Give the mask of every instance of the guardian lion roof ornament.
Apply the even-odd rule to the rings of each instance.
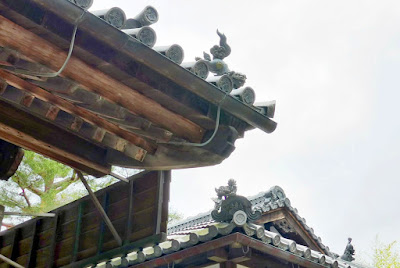
[[[210,213],[213,219],[218,222],[229,222],[233,221],[235,216],[239,215],[242,219],[245,218],[244,222],[248,221],[253,222],[261,217],[261,211],[257,210],[253,211],[251,203],[247,198],[236,194],[237,188],[236,181],[231,178],[228,182],[228,186],[222,186],[215,189],[218,198],[214,198],[215,206],[214,210]]]

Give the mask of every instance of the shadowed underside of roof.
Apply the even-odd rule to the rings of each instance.
[[[244,136],[244,132],[255,127],[269,133],[275,130],[276,124],[268,117],[273,117],[274,103],[257,106],[245,102],[245,98],[225,92],[231,78],[219,76],[207,80],[194,70],[194,64],[177,62],[174,57],[181,47],[175,46],[151,48],[144,38],[139,38],[137,32],[128,34],[107,23],[102,16],[98,17],[66,0],[0,0],[0,66],[0,138],[17,145],[40,153],[76,168],[97,176],[108,174],[112,165],[150,169],[166,169],[205,166],[219,163],[229,156],[235,148],[234,143],[237,138]],[[31,73],[53,73],[63,65],[67,59],[67,64],[60,74],[54,77],[36,76]],[[72,55],[67,58],[75,26],[77,30]],[[147,25],[139,29],[153,34]],[[166,53],[173,47],[175,53]]]

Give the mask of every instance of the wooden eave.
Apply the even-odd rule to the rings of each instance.
[[[237,264],[241,264],[245,267],[259,267],[260,265],[279,268],[292,267],[293,263],[302,267],[315,268],[321,268],[326,266],[311,261],[286,251],[281,250],[273,246],[241,233],[236,232],[186,249],[139,264],[128,267],[144,268],[151,267],[169,267],[169,263],[174,263],[176,267],[206,267],[217,263],[221,263],[221,267],[237,267]]]
[[[290,226],[294,229],[294,232],[290,234],[284,234],[289,238],[295,241],[300,244],[308,246],[310,249],[321,252],[323,255],[326,252],[320,247],[309,233],[304,228],[304,227],[296,218],[292,213],[292,212],[285,207],[282,207],[264,214],[260,219],[255,222],[258,224],[267,224],[269,223],[275,225],[278,221],[282,220],[286,220]]]
[[[39,137],[34,133],[26,134],[23,127],[13,128],[14,133],[21,133],[32,138],[32,142],[24,145],[12,136],[0,134],[0,138],[41,153],[94,175],[103,175],[108,173],[110,165],[115,165],[151,169],[166,169],[204,166],[220,163],[234,150],[234,141],[247,130],[255,127],[269,133],[275,130],[277,124],[254,108],[243,103],[171,61],[162,55],[88,12],[83,15],[83,10],[66,0],[0,0],[0,25],[4,34],[0,39],[0,45],[16,52],[28,68],[48,71],[57,70],[62,64],[69,46],[74,24],[80,19],[73,55],[64,72],[57,78],[39,79],[0,70],[0,77],[3,81],[0,90],[0,104],[12,106],[26,115],[25,123],[30,125],[34,121],[43,121],[42,126],[36,125],[44,134]],[[73,135],[82,142],[88,142],[98,150],[103,150],[106,157],[102,166],[94,170],[97,163],[91,163],[90,156],[94,151],[80,152],[86,164],[74,165],[72,159],[76,151],[83,150],[73,145],[61,153],[46,153],[46,124],[55,125],[63,134],[58,137]],[[196,147],[164,144],[169,141],[202,142],[208,139],[214,130],[217,104],[221,106],[221,126],[212,142],[205,147]],[[59,150],[57,142],[53,147]]]

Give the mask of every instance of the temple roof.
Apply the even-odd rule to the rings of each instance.
[[[184,52],[180,45],[156,46],[156,32],[148,26],[158,20],[158,14],[153,7],[147,7],[133,19],[127,21],[123,10],[116,8],[95,12],[88,12],[68,0],[0,0],[0,23],[2,30],[0,38],[0,119],[0,138],[17,145],[37,152],[91,174],[101,176],[109,173],[112,165],[150,169],[165,169],[195,167],[219,164],[235,150],[234,142],[250,129],[258,128],[268,133],[275,131],[276,123],[270,119],[274,114],[275,102],[254,104],[254,91],[249,87],[236,88],[239,80],[247,76],[229,70],[222,60],[207,57],[182,63]],[[214,70],[216,66],[224,66],[225,74]],[[228,51],[222,41],[218,51]],[[221,39],[226,41],[226,36],[218,32]],[[207,75],[209,70],[219,75]],[[73,1],[80,4],[88,1]]]
[[[309,247],[301,245],[276,233],[265,230],[263,226],[252,224],[245,224],[241,226],[233,223],[212,223],[201,226],[189,228],[183,231],[168,235],[168,240],[157,245],[149,246],[137,251],[133,251],[122,257],[117,257],[98,264],[94,267],[166,267],[175,263],[175,267],[185,267],[193,264],[200,265],[200,260],[191,260],[191,257],[199,256],[203,253],[209,252],[219,247],[236,244],[240,245],[239,250],[245,247],[244,252],[253,249],[266,254],[265,258],[275,258],[286,261],[306,267],[321,267],[340,268],[362,267],[311,249]],[[206,258],[203,259],[203,266],[208,261],[223,262],[227,260],[208,253]],[[251,264],[251,255],[247,256],[245,254],[240,261],[236,261],[248,268],[246,261]],[[265,259],[264,265],[268,263]],[[230,260],[234,259],[231,255]]]
[[[263,215],[268,215],[283,209],[287,209],[290,214],[303,229],[308,237],[312,239],[314,243],[322,253],[332,257],[335,255],[330,251],[329,247],[324,245],[321,238],[315,234],[314,229],[306,224],[306,219],[300,216],[297,209],[292,206],[283,189],[278,186],[274,186],[270,190],[248,197],[254,209],[260,209],[263,213]],[[210,211],[202,213],[175,223],[168,227],[168,234],[175,234],[189,231],[203,226],[207,226],[215,221],[211,218],[211,209]],[[285,215],[270,221],[276,230],[288,233],[294,233],[296,232],[291,225],[292,223],[285,222],[285,218],[290,215]]]

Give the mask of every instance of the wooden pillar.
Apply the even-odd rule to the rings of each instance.
[[[156,211],[155,220],[156,218],[155,224],[155,228],[154,233],[156,234],[160,234],[161,230],[161,224],[162,214],[164,195],[164,190],[165,172],[167,171],[158,171],[157,175],[158,177],[157,179],[158,183],[156,207]]]
[[[125,232],[124,245],[129,243],[130,241],[130,237],[132,230],[132,224],[133,218],[132,220],[133,210],[133,203],[134,197],[133,199],[134,191],[134,179],[130,179],[129,184],[129,195],[128,200],[129,204],[128,209],[128,215],[126,227]]]
[[[2,225],[2,223],[4,216],[5,207],[2,205],[0,205],[0,229]]]

